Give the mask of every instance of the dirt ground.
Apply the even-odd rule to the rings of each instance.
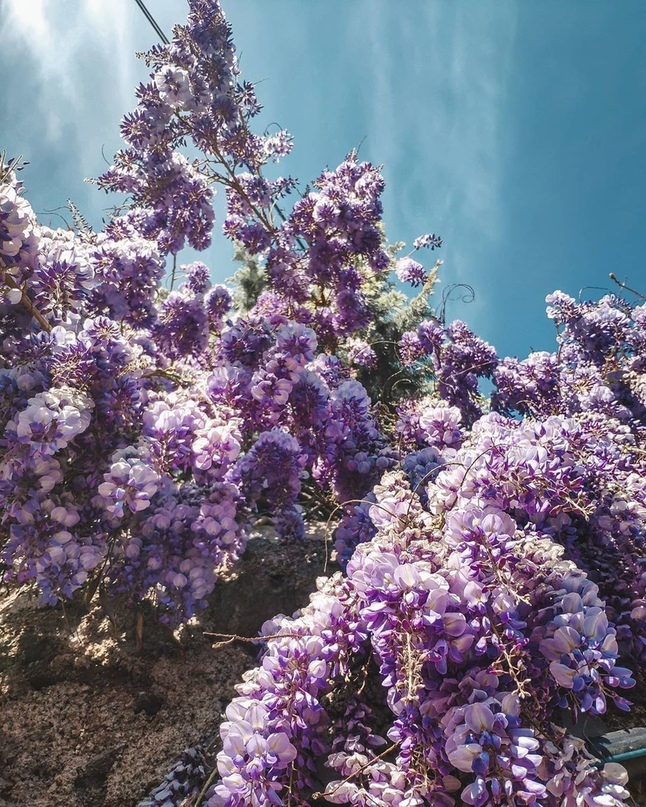
[[[280,612],[290,614],[306,603],[325,567],[325,536],[323,528],[312,530],[304,543],[278,544],[267,530],[251,540],[236,579],[217,586],[208,609],[179,633],[162,629],[151,612],[144,615],[142,642],[138,648],[136,613],[116,603],[96,600],[88,607],[78,602],[54,608],[39,608],[33,591],[0,591],[0,807],[133,807],[158,785],[183,749],[197,744],[215,730],[244,670],[256,664],[257,647],[238,642],[213,650],[215,638],[206,634],[219,632],[254,637],[265,620]],[[646,724],[646,686],[628,694],[636,703],[632,714],[609,711],[599,730],[615,730]],[[646,804],[638,777],[631,785],[638,804]]]

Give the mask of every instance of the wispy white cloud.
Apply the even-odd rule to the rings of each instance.
[[[19,109],[6,110],[13,118],[13,127],[23,126],[22,137],[31,141],[38,140],[38,147],[74,147],[76,164],[85,172],[95,173],[101,160],[100,145],[108,143],[113,148],[118,147],[118,123],[124,113],[135,106],[134,87],[149,75],[145,64],[136,58],[136,52],[148,50],[158,39],[135,3],[128,0],[24,0],[0,0],[2,11],[0,19],[0,37],[3,44],[0,67],[6,74],[2,81],[12,89],[12,101],[22,95],[29,112],[22,121]],[[185,21],[186,5],[175,0],[158,0],[154,6],[155,16],[169,35],[173,23]],[[38,127],[28,130],[24,123],[38,118]],[[29,92],[20,93],[23,85],[29,85]]]
[[[469,3],[409,2],[405,12],[387,0],[366,0],[355,7],[354,27],[359,30],[369,29],[369,71],[375,96],[370,127],[374,150],[396,178],[395,199],[391,193],[392,218],[406,229],[408,239],[430,228],[441,232],[446,241],[444,279],[448,282],[468,282],[479,287],[475,303],[469,310],[469,320],[478,328],[492,310],[485,285],[477,276],[477,252],[497,247],[505,236],[504,202],[501,198],[501,182],[505,172],[508,115],[507,90],[513,65],[518,8],[512,3]],[[416,165],[424,165],[423,174],[415,170]],[[401,93],[403,76],[407,93]]]
[[[43,223],[59,226],[67,198],[73,198],[91,223],[99,226],[106,209],[118,201],[84,184],[83,179],[100,175],[122,143],[119,136],[119,120],[136,105],[134,87],[149,75],[145,64],[136,58],[136,52],[148,50],[158,39],[133,0],[0,0],[0,80],[4,89],[0,99],[0,149],[4,148],[11,157],[20,155],[32,164],[23,175],[29,198]],[[172,23],[181,22],[187,8],[176,0],[155,0],[154,11],[160,25],[170,33]]]
[[[29,103],[37,105],[40,131],[30,133],[52,146],[59,146],[68,139],[72,125],[75,132],[76,159],[83,170],[96,164],[94,133],[115,131],[118,119],[131,104],[137,67],[133,54],[135,49],[131,11],[125,3],[112,0],[87,0],[81,4],[67,0],[3,0],[4,18],[0,32],[6,59],[11,59],[16,68],[12,76],[12,84],[29,79],[37,88],[36,96],[29,97]]]

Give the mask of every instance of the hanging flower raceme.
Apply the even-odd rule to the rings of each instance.
[[[36,218],[30,204],[23,196],[23,183],[19,181],[13,171],[7,171],[4,176],[0,176],[0,259],[5,267],[1,270],[10,274],[18,286],[27,278],[38,250],[39,234],[36,224]]]
[[[631,306],[609,294],[597,303],[578,303],[560,291],[550,296],[548,314],[559,327],[559,351],[502,360],[460,320],[445,326],[425,302],[434,275],[409,256],[398,261],[383,237],[381,170],[351,153],[335,170],[326,170],[285,214],[280,208],[296,185],[290,177],[268,179],[260,169],[292,148],[287,132],[254,135],[249,126],[261,108],[252,85],[240,79],[229,27],[216,0],[190,0],[188,24],[176,29],[172,43],[149,52],[150,81],[137,90],[138,108],[121,122],[125,146],[98,184],[129,197],[101,233],[40,228],[14,174],[0,166],[0,538],[3,582],[36,584],[47,604],[101,584],[130,604],[154,601],[162,620],[174,626],[204,608],[218,581],[239,561],[257,516],[270,516],[281,539],[302,537],[311,501],[327,513],[342,508],[334,548],[346,571],[320,580],[308,606],[290,618],[281,614],[263,625],[260,665],[246,674],[220,728],[217,779],[205,786],[206,804],[219,805],[389,804],[399,807],[436,804],[623,807],[627,799],[624,772],[616,765],[596,769],[580,742],[552,723],[559,708],[594,715],[631,706],[623,693],[635,683],[627,664],[646,659],[646,359],[646,306]],[[211,283],[208,266],[198,261],[179,268],[184,282],[164,290],[165,255],[210,244],[215,184],[226,187],[225,235],[239,244],[247,272],[238,295]],[[204,756],[189,754],[157,795],[156,804],[197,795]],[[397,382],[378,408],[363,385],[372,376],[413,382],[410,400]],[[422,292],[410,306],[388,278],[390,272]],[[414,250],[440,248],[442,239],[431,233],[415,240]],[[188,143],[200,150],[197,159],[182,152]],[[482,378],[495,384],[488,401]]]
[[[551,723],[556,704],[570,703],[582,711],[599,714],[607,708],[603,695],[634,684],[629,673],[616,665],[615,630],[605,616],[597,588],[572,563],[563,560],[563,551],[547,535],[520,530],[511,516],[493,507],[483,510],[470,503],[452,507],[443,525],[427,511],[399,472],[383,478],[368,513],[377,531],[371,540],[359,545],[347,568],[347,579],[330,579],[300,617],[279,617],[265,626],[266,650],[260,667],[248,674],[221,727],[223,748],[218,758],[219,781],[209,792],[209,805],[310,803],[314,793],[312,752],[323,757],[333,774],[320,795],[331,803],[454,804],[458,793],[463,803],[482,806],[508,803],[512,799],[555,807],[564,799],[585,798],[620,807],[628,796],[614,766],[599,772],[581,745]],[[347,703],[344,686],[357,680],[364,695]],[[347,639],[360,638],[352,665],[347,663]],[[338,627],[344,626],[345,645],[339,644]],[[309,639],[304,645],[300,637],[306,625]]]

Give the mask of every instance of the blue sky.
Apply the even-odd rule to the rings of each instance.
[[[544,295],[558,287],[576,297],[584,286],[583,296],[597,296],[612,289],[610,270],[644,291],[643,238],[646,202],[646,4],[641,0],[434,0],[271,0],[222,0],[233,27],[243,75],[254,82],[265,109],[260,126],[276,121],[295,135],[295,151],[280,167],[306,184],[326,166],[334,167],[351,148],[360,146],[360,157],[385,166],[385,219],[389,239],[411,242],[429,230],[444,237],[441,293],[453,283],[468,283],[475,289],[475,302],[449,301],[446,315],[464,319],[502,354],[526,355],[530,349],[553,349],[553,327],[544,315]],[[0,147],[31,161],[23,176],[29,198],[42,220],[55,226],[60,220],[50,212],[71,197],[96,225],[112,200],[82,180],[100,173],[119,145],[118,122],[134,105],[133,85],[146,77],[145,66],[133,56],[156,42],[156,35],[132,0],[0,0]],[[147,0],[148,7],[166,33],[186,16],[186,0]],[[230,246],[215,229],[214,246],[203,256],[218,281],[232,274]]]

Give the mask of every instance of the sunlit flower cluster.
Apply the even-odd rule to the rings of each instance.
[[[558,351],[503,359],[460,320],[448,323],[427,302],[435,273],[385,242],[381,197],[385,185],[380,169],[350,153],[335,170],[327,169],[288,207],[295,179],[265,177],[264,166],[289,154],[292,138],[283,130],[254,135],[250,126],[260,108],[253,86],[240,79],[229,27],[215,0],[190,0],[188,24],[177,28],[172,43],[149,52],[150,82],[137,88],[138,108],[121,122],[125,146],[98,183],[129,198],[100,233],[39,227],[14,171],[0,167],[0,545],[3,583],[35,585],[48,605],[100,587],[136,608],[151,601],[162,621],[175,625],[203,610],[220,579],[240,561],[257,520],[270,520],[280,540],[300,540],[311,520],[332,517],[337,572],[320,580],[309,604],[294,615],[269,618],[261,632],[259,665],[246,674],[220,728],[215,769],[201,750],[186,753],[144,805],[174,807],[199,795],[209,807],[343,803],[359,805],[527,805],[531,807],[623,807],[628,796],[620,766],[595,767],[584,746],[555,723],[559,708],[578,716],[631,707],[624,693],[635,684],[632,669],[646,660],[646,309],[609,295],[596,302],[579,302],[560,291],[548,296],[548,314],[558,327]],[[235,242],[245,269],[236,289],[214,284],[204,262],[180,263],[176,256],[186,244],[201,250],[210,244],[215,185],[226,191],[225,235]],[[412,252],[441,247],[442,239],[432,233],[415,239]],[[396,279],[420,290],[412,302],[396,291]]]

